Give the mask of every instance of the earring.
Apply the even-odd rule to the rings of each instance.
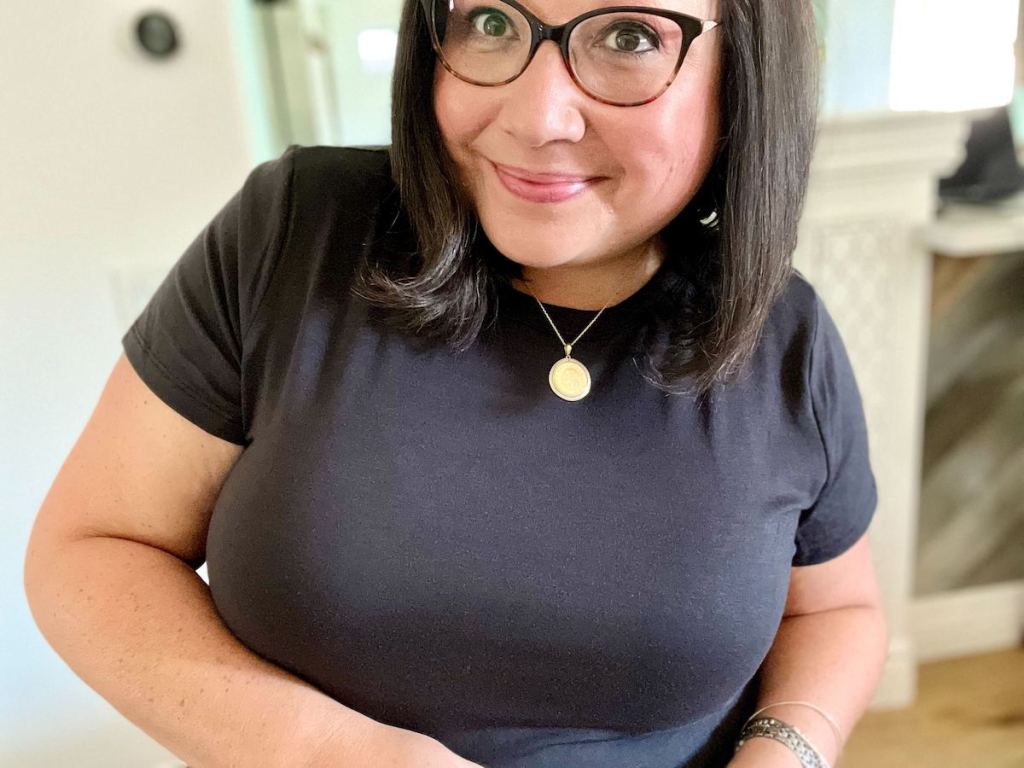
[[[718,214],[717,210],[712,210],[707,216],[699,219],[700,223],[706,227],[713,227],[717,223],[718,219]]]

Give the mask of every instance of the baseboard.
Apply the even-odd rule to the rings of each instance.
[[[1024,642],[1024,580],[1020,580],[918,597],[911,601],[910,619],[915,653],[918,663],[996,651],[1019,646]]]

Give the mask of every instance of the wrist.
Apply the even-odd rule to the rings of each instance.
[[[837,735],[832,726],[821,714],[809,708],[797,704],[786,703],[774,705],[760,713],[759,717],[770,717],[778,719],[797,729],[805,739],[830,765],[835,766],[843,744],[837,740]],[[757,741],[775,741],[764,737],[758,737]],[[790,749],[783,744],[778,743],[782,748]]]
[[[801,764],[796,754],[787,746],[781,742],[771,738],[763,737],[755,737],[748,740],[737,750],[727,768],[800,768]]]

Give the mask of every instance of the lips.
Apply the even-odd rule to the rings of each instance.
[[[532,172],[518,168],[495,163],[496,168],[507,175],[532,183],[541,184],[575,183],[583,182],[596,177],[584,175],[544,172]]]
[[[533,202],[546,203],[561,202],[575,197],[599,182],[602,178],[584,175],[549,172],[535,172],[513,167],[491,163],[497,176],[508,191],[520,198]]]

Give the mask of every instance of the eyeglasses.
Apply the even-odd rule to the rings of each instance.
[[[430,28],[432,45],[444,67],[462,81],[481,86],[497,86],[512,82],[526,70],[542,42],[549,39],[559,45],[567,70],[581,90],[602,103],[623,107],[644,105],[659,97],[672,84],[694,39],[720,23],[664,9],[641,6],[621,6],[601,8],[583,14],[561,25],[548,25],[514,0],[494,0],[485,4],[468,0],[420,0]]]

